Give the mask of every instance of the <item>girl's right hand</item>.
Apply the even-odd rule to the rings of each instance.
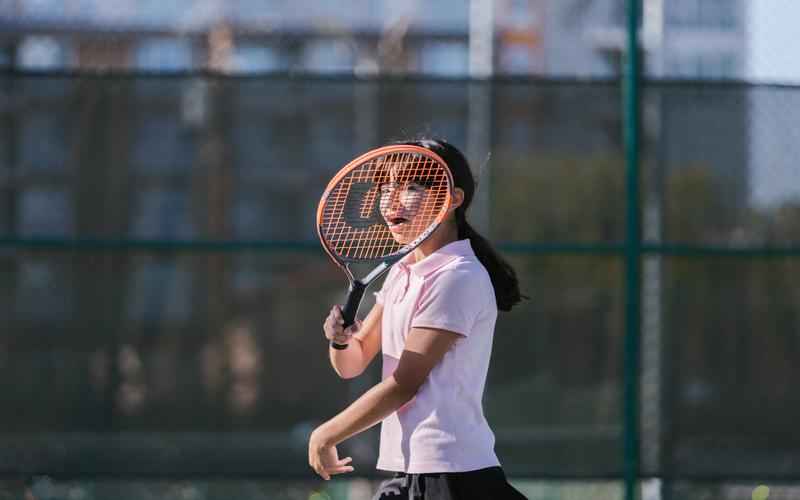
[[[357,319],[355,323],[346,329],[343,328],[343,320],[340,306],[335,305],[331,310],[323,325],[323,329],[325,336],[328,340],[338,344],[348,344],[352,335],[359,331],[361,324]]]

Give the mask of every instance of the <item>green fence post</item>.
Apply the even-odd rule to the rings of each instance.
[[[640,296],[641,282],[640,271],[642,248],[640,225],[639,154],[639,87],[640,63],[637,33],[639,14],[639,0],[627,0],[627,47],[623,72],[624,110],[623,120],[626,160],[626,188],[627,194],[625,254],[625,330],[623,384],[623,446],[624,500],[635,500],[639,473],[639,425],[638,412],[640,320]]]

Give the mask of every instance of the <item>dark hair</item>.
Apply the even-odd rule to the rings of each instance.
[[[526,297],[520,293],[518,281],[515,271],[511,265],[497,253],[488,240],[477,232],[469,223],[466,218],[466,213],[475,193],[476,183],[469,165],[465,157],[456,147],[441,139],[417,139],[398,143],[423,147],[432,151],[441,157],[448,166],[453,176],[454,185],[464,191],[464,201],[455,211],[459,239],[469,239],[476,256],[488,272],[494,289],[498,309],[504,311],[510,311],[512,307]]]

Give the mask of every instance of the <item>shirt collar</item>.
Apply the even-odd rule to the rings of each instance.
[[[421,260],[414,263],[410,263],[413,259],[413,253],[408,255],[399,261],[398,265],[405,270],[409,270],[418,276],[425,277],[451,261],[457,257],[462,256],[466,257],[475,255],[471,246],[469,238],[452,242],[438,249]]]

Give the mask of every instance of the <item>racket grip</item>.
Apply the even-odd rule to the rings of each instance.
[[[358,280],[351,282],[348,292],[347,300],[344,307],[342,308],[343,328],[347,328],[355,323],[355,319],[362,299],[367,287],[364,283]],[[331,341],[331,347],[340,350],[346,349],[349,344],[338,344]]]

